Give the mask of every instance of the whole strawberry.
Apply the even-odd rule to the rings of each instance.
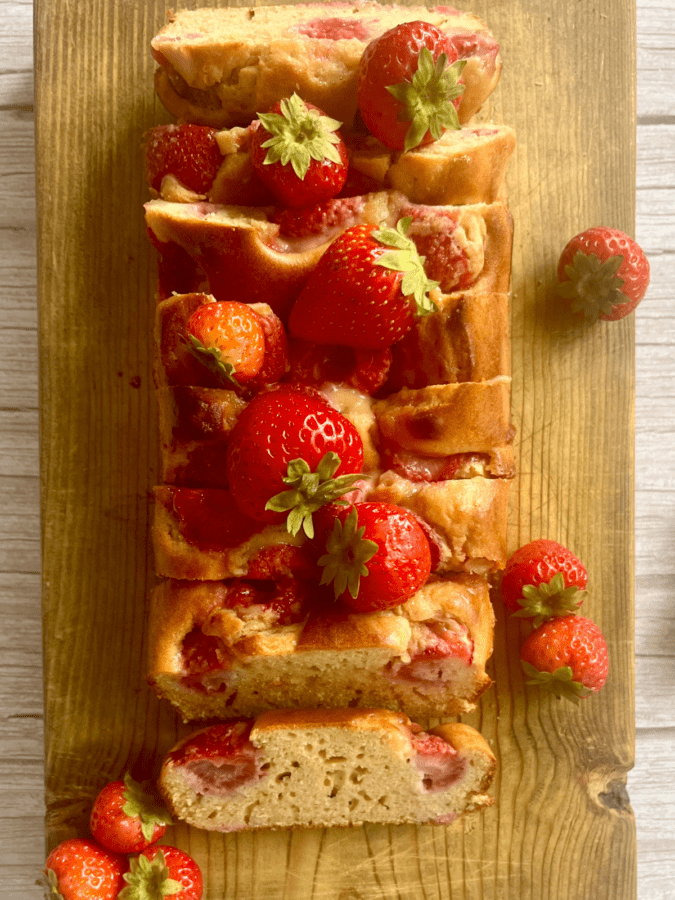
[[[363,121],[374,136],[382,143],[395,150],[407,150],[439,139],[445,130],[460,128],[456,108],[464,88],[459,80],[466,61],[457,59],[458,54],[450,38],[429,22],[413,21],[396,26],[371,42],[364,51],[359,66],[358,101]]]
[[[519,548],[508,561],[504,571],[501,586],[502,599],[506,607],[518,617],[532,618],[535,627],[547,619],[576,612],[582,601],[588,578],[584,565],[569,549],[552,540],[538,539]]]
[[[607,646],[604,636],[596,624],[587,618],[575,615],[568,615],[545,622],[529,635],[521,647],[521,664],[528,679],[525,684],[538,685],[560,697],[576,702],[600,690],[606,682],[609,664]]]
[[[296,93],[274,105],[268,113],[259,113],[257,122],[252,125],[250,142],[251,162],[260,179],[283,205],[294,207],[311,206],[337,196],[347,178],[348,160],[346,148],[338,130],[341,123],[324,115],[321,110],[311,104],[305,104]]]
[[[204,365],[224,382],[239,387],[251,381],[260,372],[264,361],[266,345],[262,317],[247,304],[236,301],[205,302],[194,311],[186,325],[187,338],[192,352]]]
[[[292,385],[281,385],[257,395],[243,412],[230,435],[227,457],[227,474],[231,492],[240,511],[253,520],[272,523],[286,521],[289,532],[296,534],[302,529],[309,538],[313,536],[312,514],[347,491],[356,480],[363,464],[363,445],[356,428],[315,389]]]
[[[101,847],[93,840],[76,838],[62,842],[49,855],[46,861],[44,873],[47,891],[46,897],[52,900],[115,900],[124,884],[123,875],[128,866],[126,858]]]
[[[333,529],[328,534],[325,543],[326,552],[317,562],[324,567],[320,584],[333,584],[335,597],[341,599],[357,612],[369,612],[388,608],[403,603],[425,583],[431,571],[431,553],[428,541],[418,521],[409,511],[390,504],[377,502],[354,503],[349,509],[333,508]]]
[[[570,302],[572,313],[582,313],[590,322],[596,322],[598,318],[609,321],[618,320],[633,312],[645,295],[650,279],[650,267],[644,252],[632,238],[619,230],[603,227],[593,227],[577,235],[568,242],[561,255],[558,266],[559,294]]]
[[[90,821],[90,829],[93,837],[104,847],[117,853],[128,853],[139,852],[159,840],[165,834],[167,825],[172,822],[168,813],[127,774],[124,779],[110,783],[98,794],[93,806]]]
[[[413,326],[416,316],[429,314],[437,308],[427,293],[438,285],[427,278],[423,265],[414,243],[406,234],[412,219],[404,218],[397,223],[396,229],[363,225],[349,228],[332,243],[323,255],[291,311],[289,329],[292,336],[317,343],[346,345],[353,348],[379,350],[387,348],[402,338]]]
[[[203,880],[200,868],[192,857],[180,849],[170,846],[154,846],[145,850],[131,862],[129,872],[123,876],[128,885],[119,892],[119,900],[162,900],[167,897],[177,900],[201,900],[203,893]]]
[[[146,182],[156,191],[160,191],[162,179],[167,175],[172,175],[189,189],[199,194],[206,194],[210,189],[222,161],[222,157],[216,139],[216,130],[209,127],[190,124],[158,126],[146,132],[143,138],[143,146],[145,153]]]

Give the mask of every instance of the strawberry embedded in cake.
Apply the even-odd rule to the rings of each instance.
[[[365,823],[448,822],[465,812],[492,803],[485,792],[494,775],[495,757],[482,736],[464,724],[450,724],[425,733],[406,716],[381,710],[340,710],[329,711],[307,710],[268,712],[251,721],[203,729],[179,743],[165,758],[158,784],[172,814],[194,826],[224,832],[246,828],[353,825]]]

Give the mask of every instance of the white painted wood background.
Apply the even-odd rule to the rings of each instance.
[[[0,899],[33,900],[43,895],[34,882],[44,859],[43,814],[43,760],[39,550],[38,411],[32,59],[32,0],[0,0],[0,723]],[[629,792],[638,822],[639,900],[673,900],[675,896],[675,503],[675,154],[675,0],[638,0],[638,143],[636,236],[650,258],[653,279],[648,297],[637,311],[636,488],[637,761],[629,780]]]

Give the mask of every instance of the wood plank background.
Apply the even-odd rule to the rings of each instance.
[[[0,897],[40,897],[39,889],[32,887],[35,871],[44,860],[42,813],[42,781],[39,586],[37,445],[36,306],[32,153],[31,4],[0,0],[0,45],[3,51],[0,67],[0,113],[5,139],[0,146],[0,195],[4,201],[0,209],[0,226],[4,240],[0,248],[1,319],[0,338],[4,351],[0,357],[0,473],[3,489],[0,501],[0,526],[4,539],[0,544],[0,594],[3,619],[0,703],[4,726],[1,739],[0,783],[5,801],[0,820],[3,847],[9,848],[1,867]],[[675,101],[673,90],[675,32],[672,0],[638,4],[638,113],[638,208],[637,235],[652,261],[653,284],[649,297],[636,314],[637,360],[637,599],[637,765],[629,780],[629,794],[637,815],[639,846],[639,900],[664,900],[671,897],[674,876],[675,827],[672,750],[675,719],[671,585],[675,559],[672,536],[673,440],[672,388],[675,303],[670,286],[674,269],[672,251],[675,228],[671,198],[675,179],[673,148]],[[555,846],[559,835],[568,830],[566,822],[548,823],[548,840],[542,841],[544,824],[540,819],[533,822],[526,804],[537,785],[534,773],[530,781],[521,782],[522,797],[508,808],[501,801],[489,826],[499,830],[501,855],[477,870],[471,866],[474,851],[479,850],[475,828],[461,833],[461,855],[467,858],[470,888],[463,896],[490,897],[489,886],[500,883],[519,889],[513,896],[565,900],[586,896],[578,890],[568,895],[559,892],[567,877],[563,869],[566,854]],[[90,390],[78,393],[78,403],[94,416],[102,415],[91,395],[109,380],[120,386],[113,392],[115,402],[105,411],[110,429],[128,429],[129,414],[150,420],[153,414],[148,394],[127,385],[138,372],[144,352],[142,326],[129,333],[117,311],[124,298],[106,288],[117,281],[113,265],[102,264],[107,279],[95,292],[98,309],[113,320],[113,331],[102,329],[79,345],[88,365],[93,361]],[[56,818],[63,821],[83,815],[92,789],[92,772],[118,774],[128,760],[143,762],[143,751],[153,754],[155,725],[161,730],[172,727],[161,713],[132,736],[130,749],[124,716],[116,716],[89,747],[91,770],[80,785],[81,793],[69,792]],[[574,498],[562,495],[566,488],[559,471],[547,490],[547,504],[534,520],[520,522],[521,534],[543,523],[564,539],[563,530],[586,543],[575,548],[592,561],[593,573],[599,573],[605,599],[616,589],[621,602],[625,603],[626,591],[600,557],[604,551],[593,532],[594,523],[589,519],[580,520],[585,510],[573,506]],[[548,188],[554,188],[564,210],[555,227],[561,232],[585,213],[584,204],[602,202],[616,190],[611,178],[602,184],[586,183],[583,197],[568,189],[565,167],[570,162],[569,149],[574,143],[573,137],[563,134],[559,143],[559,154],[547,168]],[[144,480],[140,467],[154,455],[151,443],[143,445],[140,460],[130,460],[126,449],[118,447],[113,455],[116,464],[131,463],[136,466],[115,475],[126,486],[126,494],[108,495],[104,486],[98,489],[107,504],[109,519],[105,535],[125,545],[125,522],[134,521],[141,535],[144,522],[129,514],[129,506]],[[134,171],[121,169],[139,195],[111,199],[105,175],[125,157],[128,138],[109,125],[114,143],[113,151],[86,159],[88,197],[101,207],[107,203],[113,216],[141,201],[141,195]],[[523,771],[535,758],[541,767],[541,746],[536,742],[550,733],[552,724],[569,729],[576,746],[593,731],[591,719],[599,710],[579,718],[553,715],[542,704],[533,719],[535,725],[540,719],[546,728],[538,733],[535,726],[519,748],[518,764]],[[98,603],[115,603],[105,615],[113,625],[127,622],[130,599],[120,594],[118,583],[102,585],[91,579],[84,585],[77,584],[77,571],[73,569],[58,590],[72,590],[89,601],[94,590]],[[544,133],[541,119],[521,106],[530,85],[513,84],[513,95],[503,96],[508,83],[505,78],[495,118],[505,121],[514,121],[505,114],[521,101],[520,113],[528,118],[516,122],[521,142],[529,152]],[[60,195],[49,199],[75,208],[78,214],[72,221],[75,241],[83,228],[97,229],[92,207],[83,203],[83,186],[72,182],[60,185]],[[125,676],[132,717],[149,709],[146,695],[136,693],[139,671],[137,660],[143,635],[137,635],[129,646],[130,657],[121,659],[122,666],[129,664]],[[536,274],[548,279],[546,267],[554,263],[561,234],[547,234],[544,248],[527,257],[522,248],[515,261],[521,272],[537,260]],[[564,20],[570,30],[558,40],[575,39],[574,24],[566,5],[550,3],[550,12],[528,24],[526,17],[519,24],[530,29],[532,34],[556,33],[558,29],[546,24],[549,14],[557,25]],[[417,863],[414,854],[399,856],[398,870],[383,874],[382,896],[398,896],[394,886],[406,882]],[[94,437],[86,447],[74,446],[68,450],[83,462],[86,478],[95,483],[102,449],[110,454]],[[519,322],[516,316],[514,338],[521,355],[515,366],[524,372],[526,364],[545,374],[552,362],[545,354],[524,353],[524,342],[519,345]],[[544,42],[540,50],[547,61],[539,88],[546,88],[564,54],[555,45]],[[61,322],[55,334],[66,349],[87,335],[81,321]],[[514,11],[512,3],[492,10],[488,18],[495,32],[504,40]],[[92,47],[86,55],[86,61],[108,71],[120,46]],[[572,439],[552,429],[547,440],[558,453],[561,447],[581,462],[589,448],[575,451]],[[588,365],[589,361],[573,336],[557,334],[563,341],[569,364]],[[63,707],[61,719],[50,722],[50,733],[67,735],[70,721],[81,716],[83,711]],[[179,835],[198,852],[211,845],[214,869],[222,866],[213,841],[204,837],[192,839],[185,833]],[[518,182],[531,177],[530,193],[517,201],[531,203],[540,188],[532,170],[524,171],[522,166],[513,173]],[[564,392],[569,403],[585,398],[581,387],[587,375],[583,370]],[[257,842],[242,837],[231,844],[243,858],[251,861]],[[51,523],[53,538],[63,541],[67,553],[74,553],[68,542],[68,521]],[[288,842],[291,853],[309,852],[318,838],[310,836]],[[131,98],[123,96],[108,104],[98,124],[102,129],[115,116],[115,103],[124,105]],[[486,710],[486,732],[504,734],[504,722],[498,724],[493,710]],[[132,61],[135,83],[142,83],[150,66],[140,59]],[[106,651],[106,635],[102,634],[100,650],[103,668],[121,662]],[[143,106],[142,114],[154,114],[148,94],[138,87],[134,96]],[[547,883],[541,883],[542,863],[533,864],[533,846],[543,850],[543,864],[550,874]],[[535,312],[546,297],[538,285],[529,301],[525,295],[527,285],[521,285],[526,302],[533,303]],[[140,554],[124,561],[144,578],[145,560]],[[515,71],[517,48],[512,44],[506,47],[506,63]],[[95,521],[95,514],[88,507],[87,498],[80,498],[83,521]],[[370,853],[377,857],[384,847],[372,829]],[[618,212],[622,219],[611,223],[630,229],[630,208]],[[592,867],[598,838],[590,838],[586,866]],[[595,7],[594,15],[601,19],[616,7],[609,3]],[[126,735],[125,756],[115,756],[114,749],[121,734]],[[510,843],[523,849],[515,864],[509,857]],[[496,667],[510,666],[509,657],[498,651]],[[540,204],[539,213],[560,215],[560,209]],[[424,854],[422,873],[431,873],[427,851],[440,849],[428,847]],[[562,113],[574,101],[570,92],[562,95]],[[625,353],[621,342],[629,338],[624,327],[617,345],[617,354]],[[73,109],[78,97],[64,97],[66,112]],[[427,890],[431,896],[439,896],[439,888],[427,880]],[[129,270],[136,274],[141,267],[137,260],[129,259]],[[602,470],[602,477],[611,478],[611,457]],[[68,374],[79,373],[83,360],[70,365]],[[513,749],[500,739],[500,753],[509,755]],[[64,59],[72,52],[73,41],[63,43]],[[142,14],[152,19],[155,6],[148,3]],[[522,469],[525,477],[533,480],[534,467]],[[79,123],[77,136],[85,135],[87,123]],[[593,123],[593,102],[589,101],[588,123]],[[79,273],[63,273],[77,285]],[[93,22],[95,4],[91,4],[87,27]],[[463,869],[459,860],[452,860],[453,872]],[[499,705],[501,716],[510,714],[508,705]],[[521,434],[527,435],[526,421],[520,420]],[[626,760],[609,759],[613,769]],[[57,633],[57,638],[67,646],[67,635]],[[145,27],[141,14],[133,27]],[[621,883],[608,896],[620,896]],[[603,722],[603,727],[616,729],[616,723]],[[524,209],[514,209],[522,223]],[[610,163],[618,150],[611,145]],[[53,425],[67,429],[68,420]],[[130,543],[135,546],[139,534],[130,537]],[[145,288],[139,281],[134,286],[137,292]],[[603,600],[602,623],[607,622]],[[54,390],[53,384],[46,383],[45,391]],[[54,470],[49,470],[45,478],[54,478]],[[126,283],[137,277],[126,273]],[[112,255],[121,249],[115,245],[110,251]],[[520,407],[516,393],[514,412]],[[120,41],[129,34],[122,28]],[[65,507],[73,498],[63,497]],[[609,696],[605,709],[612,708]],[[62,77],[61,70],[54,72],[55,77]],[[68,239],[62,249],[67,253]],[[589,43],[587,55],[594,49]],[[595,749],[588,747],[591,758]]]

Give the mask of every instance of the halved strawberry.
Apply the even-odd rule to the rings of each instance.
[[[230,436],[227,461],[228,479],[233,497],[242,513],[260,522],[280,522],[286,520],[289,531],[294,535],[302,529],[309,536],[313,536],[312,513],[346,492],[357,479],[363,463],[363,449],[360,437],[354,426],[332,406],[318,391],[294,385],[281,385],[256,396],[242,413]]]
[[[434,25],[421,21],[412,21],[396,26],[373,40],[365,49],[359,67],[358,102],[363,120],[372,134],[386,146],[396,150],[406,150],[438,140],[445,130],[460,128],[456,109],[465,87],[458,82],[466,62],[458,59],[458,53],[450,38]]]
[[[196,545],[201,551],[220,550],[236,546],[250,539],[261,527],[259,523],[241,514],[230,491],[219,490],[180,488],[173,492],[173,507],[179,519],[183,536],[188,543]]]
[[[167,175],[173,175],[184,185],[196,193],[204,195],[209,191],[222,161],[222,157],[216,139],[216,129],[205,126],[189,124],[180,125],[162,125],[151,129],[143,135],[143,147],[145,154],[146,181],[156,191],[160,191],[162,179]]]
[[[186,326],[186,333],[192,352],[207,368],[225,381],[237,387],[244,385],[256,376],[262,368],[265,354],[265,332],[259,315],[249,305],[235,301],[205,302],[193,312]]]
[[[428,578],[431,568],[431,555],[429,543],[415,516],[408,511],[390,504],[375,502],[354,503],[346,509],[334,506],[329,509],[333,514],[333,528],[325,541],[326,552],[317,562],[324,568],[320,584],[333,584],[335,596],[359,612],[377,611],[401,604],[420,588]]]
[[[428,294],[438,283],[428,279],[414,243],[407,235],[412,219],[404,218],[397,223],[396,229],[360,225],[348,229],[332,243],[323,255],[291,311],[289,327],[292,336],[317,343],[346,345],[354,348],[380,350],[390,346],[403,337],[413,327],[415,316],[429,314],[437,308]]]
[[[251,162],[260,179],[284,205],[294,207],[311,206],[333,197],[340,191],[347,177],[348,161],[346,148],[338,130],[341,123],[325,115],[316,107],[303,101],[296,93],[289,98],[282,100],[266,113],[258,113],[258,121],[252,124],[250,139]]]

